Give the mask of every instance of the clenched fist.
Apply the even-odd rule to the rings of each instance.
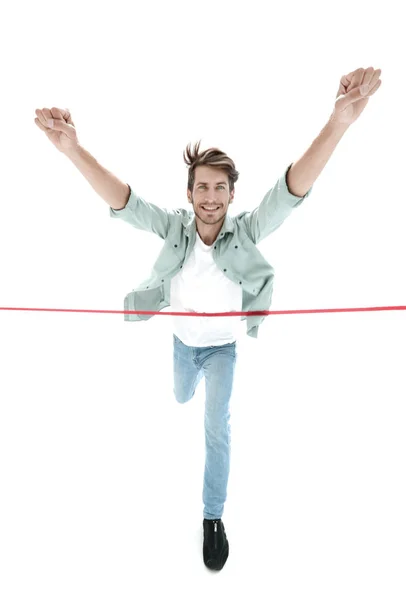
[[[61,109],[53,107],[52,109],[44,108],[41,110],[37,108],[35,112],[37,116],[35,120],[36,125],[46,134],[48,138],[60,152],[66,154],[78,148],[79,144],[75,127],[68,109]]]

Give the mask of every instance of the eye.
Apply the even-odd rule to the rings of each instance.
[[[202,184],[198,186],[198,189],[205,188],[207,187]],[[220,185],[216,187],[220,188],[225,189],[225,186],[221,185]]]

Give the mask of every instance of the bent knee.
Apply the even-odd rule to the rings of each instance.
[[[192,398],[194,394],[188,396],[174,389],[173,391],[175,398],[178,403],[183,404],[187,403]]]

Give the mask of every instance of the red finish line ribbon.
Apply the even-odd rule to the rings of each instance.
[[[5,307],[0,307],[0,311],[34,311],[57,312],[97,313],[126,314],[155,315],[169,316],[210,317],[241,316],[262,316],[271,315],[294,314],[329,313],[342,312],[357,312],[380,311],[397,311],[406,310],[406,306],[390,306],[386,307],[347,308],[313,309],[295,310],[273,311],[260,311],[238,312],[213,313],[185,312],[167,312],[141,311],[98,310],[82,309],[39,308],[27,308]]]

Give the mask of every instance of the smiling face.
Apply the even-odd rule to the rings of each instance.
[[[205,236],[208,239],[215,238],[220,230],[224,221],[229,205],[233,202],[234,196],[234,190],[230,192],[228,177],[227,172],[206,166],[198,166],[195,171],[195,180],[193,188],[193,195],[188,189],[187,193],[189,202],[192,203],[196,219],[197,228],[201,237]]]

